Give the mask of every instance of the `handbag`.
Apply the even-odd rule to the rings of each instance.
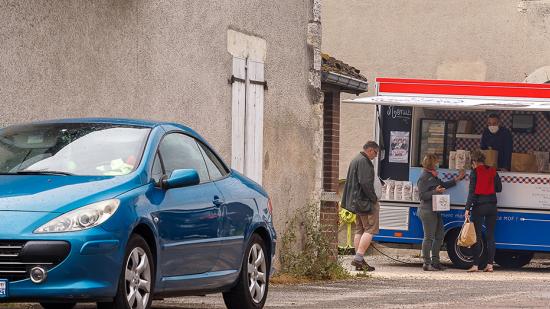
[[[466,247],[469,248],[474,245],[477,241],[474,222],[473,224],[468,217],[466,219],[461,229],[459,236],[457,240],[457,244],[462,247]]]

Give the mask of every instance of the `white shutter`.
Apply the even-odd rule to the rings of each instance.
[[[246,107],[245,146],[245,151],[244,170],[246,175],[258,183],[262,184],[263,166],[263,133],[264,89],[264,64],[259,62],[248,60],[247,63],[246,86],[247,94]]]
[[[246,99],[246,87],[245,83],[246,77],[246,59],[234,57],[233,60],[233,68],[232,73],[235,78],[232,84],[232,152],[231,167],[239,172],[244,173],[245,149],[245,121]]]
[[[260,184],[262,183],[263,167],[263,133],[264,91],[264,63],[241,58],[233,57],[233,64],[232,105],[232,159],[231,164],[232,168],[240,172]]]

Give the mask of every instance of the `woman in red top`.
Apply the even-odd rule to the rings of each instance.
[[[502,185],[501,180],[495,168],[485,165],[485,155],[480,151],[474,151],[471,156],[473,169],[470,174],[470,181],[468,199],[466,205],[465,217],[469,218],[471,213],[476,232],[477,243],[473,246],[474,262],[472,266],[468,271],[473,272],[478,271],[481,261],[481,256],[482,226],[485,225],[486,229],[486,238],[488,261],[484,271],[489,272],[493,272],[493,264],[495,252],[495,240],[494,233],[497,217],[497,198],[496,193],[502,191]]]

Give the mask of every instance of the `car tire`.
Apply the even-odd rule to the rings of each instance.
[[[146,309],[150,308],[152,302],[155,280],[155,266],[151,251],[146,241],[140,235],[132,235],[126,248],[125,257],[123,261],[123,268],[121,272],[116,295],[112,302],[102,302],[97,304],[97,309],[122,309],[141,308]],[[132,292],[134,296],[133,301],[127,301]],[[142,306],[136,306],[138,301],[142,302]]]
[[[456,228],[448,232],[446,239],[446,247],[448,255],[452,262],[455,267],[463,269],[467,269],[473,265],[473,249],[471,248],[460,247],[457,243],[460,232],[460,229]],[[480,262],[479,268],[484,268],[487,263],[487,253],[485,240],[482,240],[482,250]]]
[[[41,306],[45,309],[71,309],[75,307],[76,305],[76,303],[40,303]]]
[[[236,285],[230,291],[223,293],[224,301],[228,309],[258,309],[263,308],[268,294],[270,262],[270,257],[267,253],[266,246],[262,238],[257,234],[253,234],[246,248],[240,273]],[[249,287],[255,285],[251,293]]]
[[[497,250],[495,254],[495,262],[503,268],[513,269],[522,267],[529,264],[535,253],[531,252],[515,251],[511,251]]]

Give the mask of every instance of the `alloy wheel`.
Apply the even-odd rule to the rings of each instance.
[[[250,295],[253,301],[257,304],[261,302],[264,296],[266,290],[267,280],[267,267],[266,258],[262,248],[259,244],[254,244],[251,248],[249,253],[248,260],[248,267],[249,289]]]
[[[143,249],[139,247],[135,247],[128,257],[125,269],[125,278],[126,296],[129,307],[133,309],[144,309],[148,305],[151,288],[151,269],[147,255]]]

